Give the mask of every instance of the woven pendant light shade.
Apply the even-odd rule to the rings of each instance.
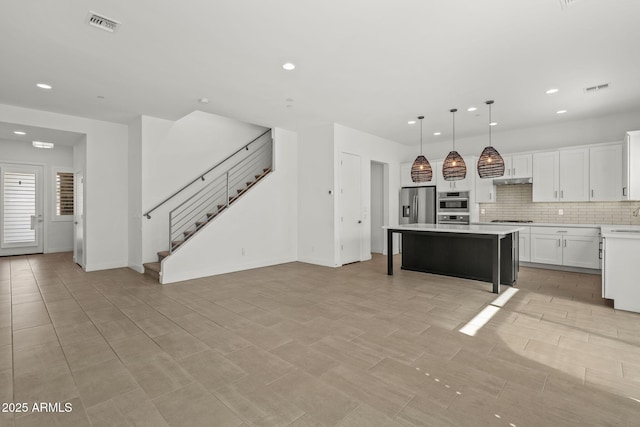
[[[443,163],[443,175],[445,180],[448,181],[463,180],[466,176],[467,171],[465,162],[461,155],[456,151],[451,151],[445,159]]]
[[[412,166],[411,171],[411,178],[413,182],[428,182],[432,180],[432,168],[426,157],[422,155],[422,121],[424,118],[424,116],[419,116],[418,118],[420,121],[420,141],[421,147],[420,154],[415,160]]]
[[[458,109],[453,109],[449,111],[452,113],[453,121],[453,150],[448,154],[443,163],[443,176],[445,181],[452,181],[461,180],[466,177],[466,165],[462,157],[455,149],[455,113]]]
[[[497,150],[491,145],[491,105],[495,102],[491,100],[485,102],[489,107],[489,146],[485,147],[481,154],[477,164],[477,170],[480,178],[495,178],[504,176],[505,167],[504,160]]]
[[[480,178],[492,178],[501,177],[504,175],[505,167],[504,160],[496,149],[491,146],[486,146],[480,156],[477,166],[478,174]]]
[[[428,182],[432,180],[432,167],[428,161],[423,155],[419,155],[414,162],[411,169],[411,178],[413,182]]]

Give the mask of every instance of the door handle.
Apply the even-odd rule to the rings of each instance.
[[[35,215],[31,215],[30,218],[30,229],[33,230],[35,229],[35,223],[36,219]]]

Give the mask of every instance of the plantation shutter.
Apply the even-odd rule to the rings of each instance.
[[[56,172],[56,215],[60,216],[67,215],[74,215],[74,174],[69,172]]]

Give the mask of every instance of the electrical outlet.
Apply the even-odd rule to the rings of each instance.
[[[565,215],[564,214],[564,213],[563,209],[559,209],[558,211],[558,215],[561,216]]]
[[[241,252],[244,257],[245,253],[245,248],[242,248],[241,251]]]
[[[485,214],[485,210],[483,207],[480,211],[480,212],[483,216]]]

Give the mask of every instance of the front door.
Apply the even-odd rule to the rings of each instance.
[[[340,226],[341,234],[341,264],[346,264],[359,261],[361,260],[362,225],[361,202],[361,182],[360,178],[361,168],[360,157],[352,154],[341,153],[341,228]]]
[[[44,224],[42,186],[43,167],[35,165],[5,164],[0,164],[0,255],[14,255],[38,253],[43,253],[43,230]]]

